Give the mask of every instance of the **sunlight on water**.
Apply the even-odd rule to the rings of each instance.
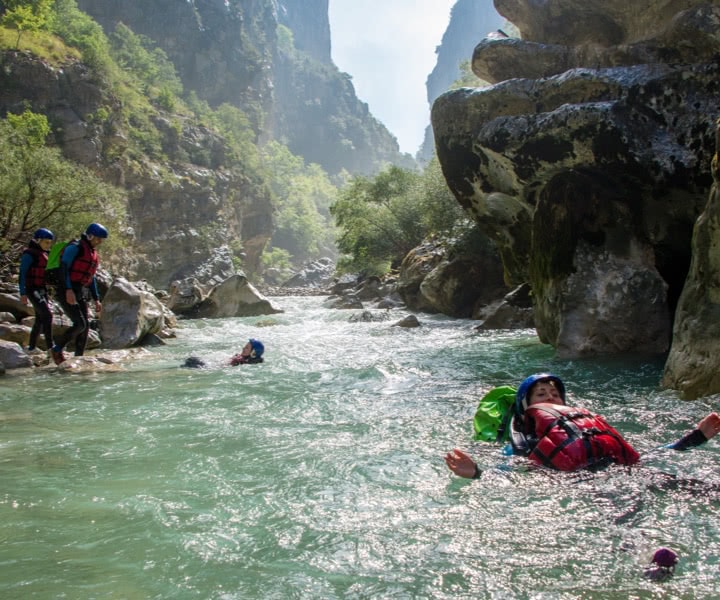
[[[552,598],[717,597],[720,546],[716,522],[720,479],[718,442],[683,454],[654,449],[675,439],[718,403],[716,397],[688,404],[657,388],[662,363],[634,360],[557,362],[531,331],[476,333],[472,322],[420,314],[420,329],[390,327],[406,313],[396,311],[380,322],[349,323],[350,311],[323,310],[321,298],[275,298],[285,313],[269,317],[184,322],[177,339],[121,373],[88,376],[54,373],[4,377],[0,403],[0,598],[219,598]],[[496,445],[471,442],[471,419],[480,395],[496,384],[516,384],[528,373],[548,369],[562,375],[575,402],[606,415],[647,458],[641,467],[566,475],[530,467],[524,459],[504,457]],[[641,574],[654,549],[670,545],[682,555],[676,576],[663,584],[648,582]],[[442,455],[454,446],[470,449],[485,472],[480,480],[460,480],[447,471]],[[260,338],[266,345],[266,363],[228,368],[227,359],[251,337]],[[200,356],[210,367],[202,371],[178,368],[188,355]]]

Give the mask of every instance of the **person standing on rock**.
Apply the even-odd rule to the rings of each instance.
[[[58,293],[58,300],[64,311],[72,322],[71,328],[62,335],[58,337],[51,351],[53,361],[59,365],[65,360],[63,350],[67,343],[74,339],[75,345],[75,356],[83,356],[90,327],[87,303],[91,296],[95,303],[95,311],[98,315],[102,310],[95,276],[99,263],[97,248],[108,235],[107,229],[98,223],[91,223],[81,236],[80,240],[71,242],[64,248],[60,264],[62,285]]]
[[[53,347],[52,324],[52,312],[45,280],[45,269],[47,264],[49,251],[54,239],[54,234],[49,229],[41,228],[34,232],[33,236],[21,257],[19,277],[19,294],[24,305],[31,304],[35,313],[35,320],[30,333],[28,348],[28,352],[35,350],[40,333],[43,332],[48,350]]]

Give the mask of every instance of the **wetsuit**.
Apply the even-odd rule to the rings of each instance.
[[[19,292],[21,296],[27,296],[30,301],[35,313],[35,320],[30,333],[28,350],[35,349],[40,332],[43,331],[48,350],[53,347],[52,324],[52,312],[44,279],[48,255],[35,241],[30,241],[21,258],[19,280]]]
[[[58,300],[67,316],[72,320],[72,327],[57,339],[53,351],[61,352],[65,345],[75,339],[75,356],[83,356],[89,331],[88,300],[89,295],[95,301],[99,301],[99,294],[95,277],[99,261],[96,250],[92,247],[84,233],[78,242],[69,243],[63,251],[61,262],[63,289],[58,294]],[[68,304],[65,295],[67,289],[72,289],[75,295],[76,301],[75,305]]]

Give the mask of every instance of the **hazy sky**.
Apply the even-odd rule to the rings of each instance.
[[[449,23],[450,11],[456,0],[329,0],[329,10],[333,61],[340,70],[351,75],[357,96],[369,105],[371,113],[395,135],[402,151],[414,155],[422,142],[425,128],[429,123],[429,107],[427,101],[425,82],[437,62],[435,52]]]

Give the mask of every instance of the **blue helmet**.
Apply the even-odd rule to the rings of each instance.
[[[251,345],[253,353],[256,358],[260,358],[264,352],[264,347],[263,343],[256,339],[252,338],[248,340]]]
[[[90,235],[101,238],[108,238],[108,232],[106,228],[100,224],[96,223],[91,223],[87,228],[85,232],[86,235]]]
[[[520,385],[517,391],[514,408],[515,415],[522,418],[528,406],[530,393],[533,386],[539,382],[551,381],[555,384],[564,404],[566,400],[566,393],[564,384],[560,378],[550,373],[538,373],[527,377]]]
[[[40,240],[45,239],[54,240],[54,234],[48,229],[44,228],[40,228],[33,233],[33,239]]]

